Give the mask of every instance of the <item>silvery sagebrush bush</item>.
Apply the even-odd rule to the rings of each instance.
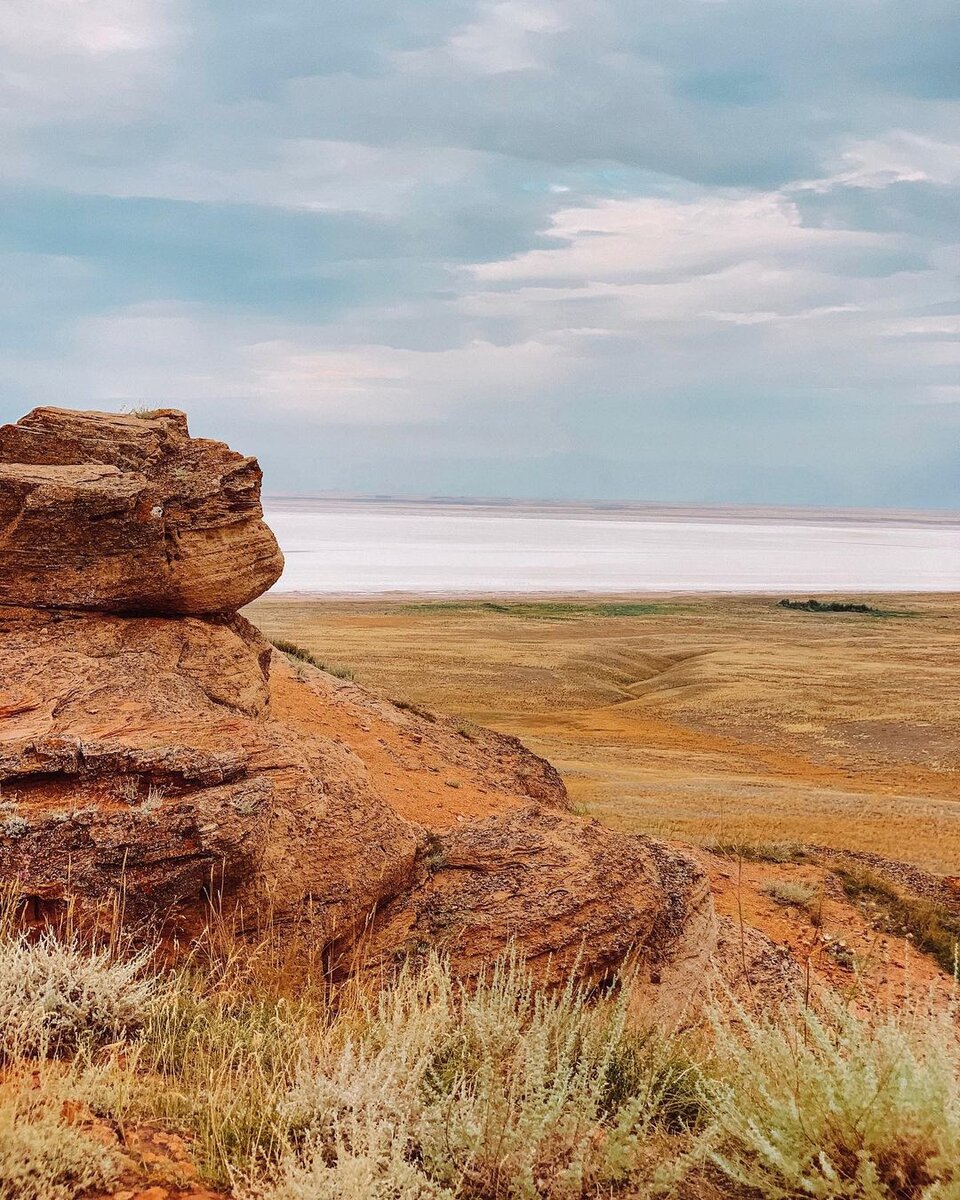
[[[63,941],[47,931],[34,940],[20,934],[0,940],[0,1058],[69,1054],[81,1046],[102,1046],[134,1035],[158,986],[144,975],[145,955],[122,960],[114,957],[106,950],[84,949],[75,941]]]
[[[580,1198],[625,1183],[633,1170],[641,1137],[663,1116],[667,1091],[678,1082],[653,1056],[627,1053],[634,1045],[626,1033],[626,995],[591,1006],[572,984],[560,993],[539,991],[517,957],[507,956],[472,990],[456,984],[442,960],[433,957],[421,971],[405,971],[344,1043],[331,1043],[318,1057],[305,1063],[286,1101],[288,1121],[299,1142],[299,1152],[288,1156],[269,1200],[331,1200],[338,1196],[384,1200],[443,1199],[454,1196],[532,1200],[539,1197]]]
[[[773,1199],[801,1196],[830,1200],[960,1200],[960,1059],[954,1013],[929,1014],[918,1004],[873,1020],[856,1016],[837,997],[826,996],[817,1011],[808,1007],[792,1018],[783,1013],[756,1018],[739,1006],[731,1019],[715,1018],[716,1052],[721,1071],[707,1098],[712,1118],[707,1157],[731,1180]]]

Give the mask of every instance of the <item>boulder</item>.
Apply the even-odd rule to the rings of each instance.
[[[12,880],[37,912],[55,912],[71,899],[90,913],[121,898],[129,922],[159,924],[177,933],[196,934],[210,914],[212,904],[248,911],[250,922],[293,919],[309,900],[316,915],[317,937],[351,938],[378,904],[411,883],[423,832],[396,815],[373,790],[363,766],[346,745],[320,735],[307,739],[270,718],[270,648],[243,618],[128,618],[111,615],[0,609],[0,655],[16,684],[5,695],[0,732],[0,879]]]
[[[190,437],[184,414],[164,409],[139,416],[38,408],[17,423],[0,428],[0,604],[154,614],[202,614],[234,611],[271,587],[282,571],[283,559],[272,533],[263,521],[260,499],[261,472],[255,459],[235,453],[222,443]]]

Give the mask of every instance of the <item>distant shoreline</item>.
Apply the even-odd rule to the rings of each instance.
[[[508,518],[512,516],[563,519],[649,521],[653,522],[830,525],[881,525],[889,527],[960,527],[960,510],[869,509],[790,506],[666,504],[651,503],[543,501],[441,497],[405,497],[337,495],[306,496],[273,493],[263,496],[266,511],[306,513],[357,511],[374,512],[444,513]]]
[[[650,604],[690,604],[728,601],[773,604],[785,598],[801,598],[851,599],[901,604],[939,599],[960,601],[960,590],[894,590],[875,591],[847,588],[807,591],[797,588],[791,592],[771,591],[703,590],[649,591],[639,590],[615,592],[566,590],[562,591],[473,592],[469,591],[360,591],[346,592],[272,589],[251,604],[251,608],[267,603],[411,606],[476,605],[516,605],[550,603],[597,604],[639,603]],[[819,615],[847,617],[861,614],[829,613]]]

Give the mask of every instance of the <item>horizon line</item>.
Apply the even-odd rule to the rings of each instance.
[[[705,519],[726,515],[747,518],[791,517],[798,520],[818,517],[850,521],[893,521],[915,523],[960,524],[960,509],[834,505],[692,501],[646,501],[425,494],[348,492],[332,491],[299,492],[264,491],[264,504],[298,504],[319,503],[446,508],[546,511],[560,514],[566,512],[588,512],[598,515],[630,514],[667,517],[698,516]]]

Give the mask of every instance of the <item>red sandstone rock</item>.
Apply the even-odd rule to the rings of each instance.
[[[35,607],[78,608],[117,612],[196,614],[234,611],[263,592],[280,576],[283,560],[274,537],[262,519],[259,468],[255,459],[237,454],[221,443],[190,437],[183,413],[166,410],[139,416],[39,408],[14,425],[0,427],[0,603]]]
[[[329,974],[346,974],[439,944],[468,978],[512,941],[549,981],[577,966],[586,978],[603,979],[635,954],[652,989],[686,1000],[716,933],[704,873],[680,854],[573,817],[560,776],[515,739],[477,728],[467,738],[455,722],[393,703],[271,649],[239,615],[134,616],[88,610],[128,608],[170,612],[228,608],[260,592],[280,571],[279,552],[260,516],[258,467],[218,443],[189,439],[181,414],[121,417],[43,409],[0,433],[0,595],[20,603],[0,610],[0,881],[15,886],[32,917],[44,921],[73,900],[81,917],[120,907],[133,925],[145,922],[188,936],[198,933],[212,913],[236,915],[247,932],[264,925],[305,930]]]
[[[670,957],[699,898],[688,899],[671,874],[678,856],[571,816],[562,784],[553,769],[509,738],[479,729],[468,741],[452,721],[410,712],[304,664],[291,665],[242,618],[135,618],[87,613],[0,609],[0,658],[9,670],[0,730],[0,879],[13,880],[37,919],[57,914],[71,896],[87,914],[122,901],[128,920],[160,923],[187,936],[198,932],[212,910],[242,912],[244,927],[308,922],[334,974],[355,968],[358,939],[369,965],[436,943],[449,952],[458,971],[469,976],[512,940],[551,979],[578,964],[591,977],[607,976],[634,949],[658,962]]]

